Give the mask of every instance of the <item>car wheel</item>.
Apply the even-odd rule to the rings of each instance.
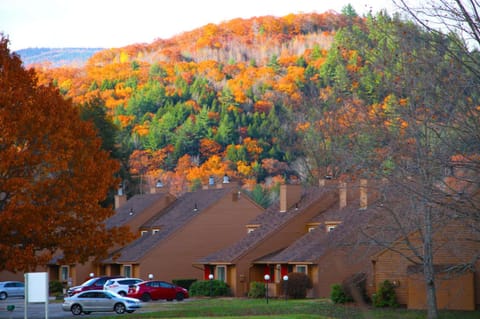
[[[179,292],[179,293],[176,294],[176,300],[178,301],[182,301],[184,298],[184,294]]]
[[[119,292],[118,293],[118,294],[124,297],[128,294],[125,293],[127,292],[121,291]]]
[[[4,300],[7,299],[8,296],[6,292],[0,292],[0,300]]]
[[[151,297],[149,293],[145,293],[141,296],[141,300],[145,302],[147,302],[151,300]]]
[[[82,313],[82,309],[81,305],[77,304],[73,304],[75,305],[72,305],[71,310],[72,314],[75,315],[80,315]]]
[[[116,305],[115,303],[114,310],[117,314],[121,314],[125,313],[126,309],[125,305],[121,303],[117,303]]]

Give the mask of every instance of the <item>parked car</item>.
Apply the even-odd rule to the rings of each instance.
[[[112,291],[117,293],[122,296],[126,296],[130,285],[133,285],[144,281],[143,279],[137,278],[113,278],[115,279],[110,279],[106,281],[104,286],[104,290]]]
[[[10,297],[25,297],[25,290],[24,283],[19,281],[3,281],[5,282],[0,282],[0,300],[4,300]]]
[[[132,313],[141,307],[141,301],[134,298],[124,297],[110,291],[100,290],[91,290],[82,292],[70,297],[65,297],[61,308],[65,311],[71,311],[73,315],[88,314],[95,312],[108,312],[113,311],[119,314],[128,313]]]
[[[163,281],[145,281],[140,283],[130,286],[127,296],[140,299],[145,302],[152,300],[166,299],[167,301],[171,301],[175,299],[178,301],[181,301],[185,298],[189,298],[188,290],[182,287]]]
[[[104,285],[107,280],[115,278],[123,278],[123,276],[101,276],[99,277],[94,277],[86,281],[80,285],[78,286],[71,287],[67,290],[67,294],[68,296],[72,296],[80,292],[86,291],[89,290],[103,290]]]

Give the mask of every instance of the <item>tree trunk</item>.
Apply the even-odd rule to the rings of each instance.
[[[432,237],[432,208],[424,205],[425,213],[425,220],[424,243],[424,276],[426,283],[427,315],[427,319],[438,319],[438,313],[436,297],[435,275],[433,258]]]

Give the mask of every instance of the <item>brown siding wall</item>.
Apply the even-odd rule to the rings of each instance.
[[[317,273],[313,276],[318,278],[316,287],[314,287],[314,297],[321,298],[329,298],[331,290],[332,284],[341,284],[344,280],[353,275],[359,273],[365,273],[367,276],[367,293],[370,297],[373,292],[373,279],[372,268],[370,264],[369,256],[366,251],[358,247],[354,253],[350,252],[352,251],[346,252],[339,248],[324,256],[323,256],[318,265]]]
[[[464,310],[475,310],[474,291],[474,278],[473,273],[469,272],[449,279],[443,279],[439,278],[436,282],[437,304],[439,309]],[[421,275],[416,274],[408,276],[408,309],[426,309],[426,285]]]
[[[461,225],[455,225],[452,223],[447,226],[436,234],[434,241],[435,248],[434,263],[437,265],[447,265],[471,262],[471,258],[480,251],[480,242],[468,240],[464,240],[464,238],[472,238],[470,234],[466,234]],[[415,293],[414,297],[420,294],[425,294],[425,289],[417,290],[418,286],[412,287],[408,286],[412,281],[407,275],[407,267],[412,264],[398,254],[390,250],[386,250],[377,256],[375,263],[375,284],[377,288],[385,280],[391,281],[396,280],[401,284],[396,288],[397,298],[399,303],[410,307],[409,302],[413,300],[409,294]],[[478,274],[463,278],[462,276],[454,275],[453,279],[442,283],[444,291],[447,284],[454,291],[458,285],[466,280],[472,280],[472,289],[466,289],[464,297],[467,300],[473,300],[478,305],[480,304],[478,294],[475,297],[475,291],[478,292],[480,283]],[[463,309],[465,303],[457,303],[451,301],[442,301],[442,306],[444,305],[450,309]],[[402,242],[395,244],[394,248],[412,256],[411,252],[407,249]],[[411,235],[410,239],[416,247],[421,247],[421,243],[417,236]],[[439,291],[440,300],[446,296],[441,294],[441,291]],[[418,307],[417,303],[411,306]]]
[[[158,279],[167,280],[190,278],[203,279],[203,271],[201,267],[196,268],[192,265],[197,260],[237,241],[247,233],[244,225],[263,211],[263,209],[244,197],[240,197],[237,201],[233,201],[230,193],[214,205],[203,211],[186,225],[164,240],[141,260],[140,276],[145,279],[150,272]]]
[[[329,208],[337,202],[338,194],[332,193],[327,193],[318,201],[303,212],[298,215],[288,223],[281,228],[278,229],[267,238],[259,243],[252,249],[251,249],[235,262],[237,270],[237,279],[236,277],[237,287],[241,276],[247,276],[247,282],[256,281],[263,281],[263,272],[260,274],[253,272],[256,277],[254,278],[250,277],[251,272],[250,269],[252,262],[257,259],[266,255],[284,248],[288,246],[293,242],[305,234],[305,224],[321,212]],[[243,289],[239,288],[233,292],[235,296],[240,297],[245,296],[246,292]]]

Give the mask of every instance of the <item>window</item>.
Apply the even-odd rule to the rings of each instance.
[[[328,225],[326,226],[327,228],[328,233],[329,232],[335,229],[337,225]]]
[[[124,265],[123,268],[123,275],[126,277],[131,277],[131,273],[132,273],[131,269],[131,265]]]
[[[156,228],[152,230],[152,234],[155,234],[159,232],[161,230],[157,228]]]
[[[326,231],[329,232],[333,230],[339,225],[342,223],[338,221],[330,221],[325,223]]]
[[[69,266],[61,266],[60,271],[60,281],[66,282],[67,280],[68,282],[69,274]]]
[[[296,265],[296,272],[300,273],[304,273],[307,274],[307,269],[308,271],[307,265]]]
[[[141,230],[141,236],[145,235],[149,232],[148,231],[144,230]]]
[[[217,271],[216,277],[218,280],[226,282],[226,267],[224,266],[217,266],[216,269],[216,273]]]
[[[308,232],[310,232],[314,230],[315,230],[316,227],[315,226],[312,226],[308,227]]]
[[[251,225],[246,225],[247,229],[247,233],[250,233],[256,230],[256,229],[260,227],[260,225],[254,224],[249,224]]]

